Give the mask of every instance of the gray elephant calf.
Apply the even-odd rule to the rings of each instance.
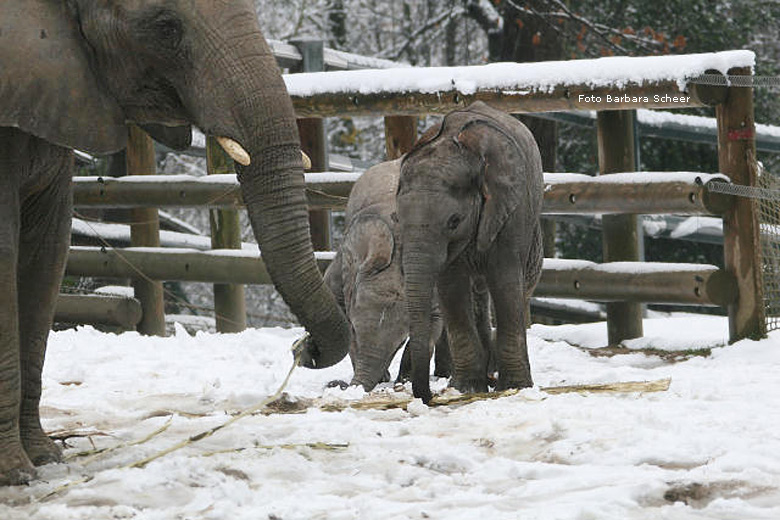
[[[362,386],[368,392],[380,382],[390,380],[388,369],[393,357],[409,336],[409,321],[404,290],[401,255],[401,244],[396,212],[396,199],[401,163],[401,159],[374,165],[360,177],[352,189],[346,210],[346,226],[344,238],[335,258],[324,275],[325,281],[344,310],[353,329],[353,340],[349,351],[355,374],[350,384]],[[473,311],[481,345],[489,354],[488,373],[492,373],[495,367],[489,312],[489,294],[484,277],[475,277],[472,285]],[[449,345],[438,310],[438,303],[434,300],[431,318],[432,332],[429,348],[435,355],[435,376],[450,377],[452,368]],[[411,376],[410,352],[407,348],[403,355],[397,381],[403,381]]]
[[[543,199],[543,180],[540,153],[531,133],[521,122],[478,101],[466,109],[449,113],[441,124],[429,130],[403,159],[397,197],[397,212],[403,247],[403,271],[409,316],[413,390],[415,396],[427,403],[431,398],[429,381],[428,346],[435,333],[431,328],[432,302],[436,293],[446,326],[453,360],[452,386],[462,391],[485,391],[487,387],[487,353],[479,348],[479,331],[473,315],[471,285],[476,278],[484,277],[495,306],[498,389],[526,387],[532,384],[526,341],[525,320],[526,303],[540,276],[542,261],[542,238],[539,218]]]
[[[395,220],[396,197],[401,161],[397,160],[379,164],[367,170],[358,180],[352,189],[346,210],[346,228],[343,242],[324,276],[325,281],[346,313],[353,329],[353,340],[349,350],[355,374],[350,384],[362,386],[368,392],[380,382],[389,380],[388,368],[396,352],[405,342],[409,333],[409,323],[404,294],[397,224]],[[445,340],[436,350],[436,375],[449,376],[449,350]],[[433,341],[440,336],[443,324],[435,311],[431,318],[432,338],[428,346],[430,351]],[[405,375],[399,372],[399,380]]]

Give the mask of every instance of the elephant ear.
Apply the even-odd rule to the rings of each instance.
[[[86,43],[82,38],[73,8],[65,1],[37,0],[8,0],[0,2],[0,126],[15,127],[61,146],[80,149],[92,153],[107,153],[120,150],[125,147],[127,136],[124,114],[117,102],[102,88],[90,65]]]
[[[477,247],[479,252],[485,252],[495,240],[507,220],[514,212],[523,200],[528,198],[529,188],[525,172],[520,171],[528,162],[515,138],[499,125],[490,120],[477,119],[469,121],[461,127],[456,137],[457,142],[471,152],[478,156],[483,166],[481,188],[484,201],[477,232]]]
[[[377,273],[387,268],[392,263],[394,248],[394,239],[391,228],[383,219],[375,215],[367,215],[358,218],[352,223],[345,239],[345,248],[350,251],[357,268],[356,276],[364,276]]]

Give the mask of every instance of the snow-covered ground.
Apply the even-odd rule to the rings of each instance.
[[[723,347],[728,330],[724,317],[686,317],[645,320],[646,338],[628,343],[635,352],[596,357],[586,350],[606,343],[606,325],[534,326],[528,335],[536,387],[509,397],[459,406],[428,408],[418,404],[407,411],[349,410],[329,413],[317,403],[366,398],[357,389],[325,389],[327,381],[351,377],[349,361],[321,371],[296,369],[285,391],[294,398],[315,399],[306,413],[249,416],[190,446],[134,470],[126,466],[230,419],[230,415],[253,406],[278,389],[291,365],[290,345],[301,329],[257,329],[234,335],[178,333],[166,339],[100,333],[90,328],[52,333],[45,371],[43,413],[46,431],[71,436],[67,441],[67,463],[40,468],[40,479],[28,487],[0,488],[0,518],[9,520],[124,519],[510,519],[780,519],[780,333],[759,342],[746,341]],[[656,380],[672,378],[667,392],[608,394],[547,394],[540,387],[585,383]],[[710,355],[675,358],[665,351],[712,348]],[[102,455],[78,455],[104,446],[118,448]],[[46,494],[70,482],[76,483],[45,499]],[[133,446],[169,423],[167,430]],[[441,390],[446,382],[437,379],[433,387]],[[380,392],[394,393],[389,385]]]

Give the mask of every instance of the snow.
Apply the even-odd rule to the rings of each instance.
[[[413,92],[430,93],[455,90],[467,95],[483,90],[499,90],[519,92],[552,91],[555,87],[581,85],[586,85],[592,88],[603,87],[621,88],[631,83],[640,84],[644,82],[675,81],[682,92],[685,88],[686,80],[713,69],[725,74],[733,67],[754,67],[756,54],[746,49],[720,52],[669,56],[635,57],[610,57],[596,59],[530,63],[496,63],[478,66],[450,67],[415,67],[396,69],[344,71],[290,74],[283,76],[291,96],[304,97],[325,94],[349,92],[372,94],[395,92]]]
[[[711,181],[717,181],[730,182],[729,178],[722,174],[708,174],[696,172],[625,172],[594,176],[577,173],[544,173],[544,184],[574,183],[578,182],[598,184],[610,184],[614,183],[627,184],[672,183],[672,182],[693,184],[699,182],[705,184]]]
[[[717,270],[716,266],[704,264],[660,262],[615,262],[597,263],[585,260],[575,259],[543,258],[543,269],[552,271],[571,270],[579,269],[607,273],[621,274],[642,273],[696,272],[701,272]]]
[[[331,183],[335,183],[339,182],[348,183],[354,183],[362,175],[363,171],[359,170],[358,171],[344,172],[335,171],[327,172],[313,172],[304,174],[306,184]]]
[[[641,109],[637,111],[637,118],[640,123],[654,126],[661,126],[665,124],[675,124],[687,127],[712,130],[717,131],[717,120],[714,118],[684,114],[678,114],[656,110]],[[776,126],[758,123],[756,125],[756,133],[757,137],[763,136],[768,137],[780,137],[780,126]],[[593,116],[595,120],[595,111]]]
[[[181,326],[168,338],[105,334],[88,327],[52,333],[44,375],[43,420],[46,431],[73,431],[92,436],[68,439],[67,463],[42,467],[31,486],[0,489],[0,517],[7,520],[140,519],[477,519],[774,519],[780,517],[780,418],[776,412],[780,390],[780,334],[724,347],[728,326],[724,317],[688,316],[645,321],[646,338],[631,344],[631,348],[712,348],[712,354],[673,361],[668,357],[640,352],[611,356],[591,356],[586,349],[606,344],[606,325],[533,326],[529,333],[530,357],[537,387],[509,397],[466,405],[430,408],[416,402],[408,410],[327,412],[313,405],[304,413],[249,416],[184,449],[169,454],[140,469],[125,466],[225,422],[235,413],[252,407],[279,388],[293,361],[288,348],[303,330],[273,328],[249,330],[238,334],[186,334]],[[350,378],[351,364],[347,360],[321,371],[296,368],[285,391],[293,398],[314,398],[315,403],[365,399],[362,390],[325,388],[327,381]],[[653,380],[671,378],[669,391],[655,393],[547,395],[540,387],[569,384]],[[117,447],[100,456],[77,456],[90,449]],[[52,497],[40,499],[61,485],[84,479]],[[169,428],[145,442],[132,446],[169,423]],[[386,384],[374,393],[395,394]],[[433,389],[442,390],[446,381],[437,378]]]
[[[127,286],[107,285],[95,289],[94,293],[99,294],[113,296],[119,296],[129,298],[135,298],[135,291],[133,286]]]

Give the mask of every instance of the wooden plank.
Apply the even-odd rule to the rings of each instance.
[[[581,261],[568,266],[555,259],[546,259],[542,275],[534,295],[607,301],[621,301],[711,305],[724,305],[730,302],[736,293],[734,277],[712,266],[634,262],[603,264]],[[138,275],[130,263],[151,279],[246,284],[267,284],[272,283],[257,252],[228,252],[157,248],[134,248],[119,250],[75,246],[71,248],[66,271],[67,275],[130,278]],[[317,259],[323,272],[333,255],[319,253]]]
[[[633,122],[635,114],[625,111],[605,111],[597,113],[597,122],[599,169],[601,175],[617,172],[627,172],[635,170],[635,144]],[[605,262],[622,261],[636,261],[640,259],[640,248],[636,215],[604,215],[603,220],[603,257]],[[640,303],[614,302],[607,304],[607,317],[608,341],[610,345],[618,344],[624,340],[643,336],[643,309]]]
[[[562,86],[546,91],[529,92],[520,85],[517,89],[487,90],[465,93],[452,89],[447,91],[425,92],[362,93],[358,91],[300,96],[295,94],[291,95],[297,117],[324,117],[405,115],[410,116],[434,114],[444,115],[456,109],[463,108],[478,100],[508,113],[525,113],[582,110],[625,110],[641,108],[687,108],[707,106],[692,93],[680,92],[677,81],[665,81],[638,86],[630,85],[620,89],[613,87],[593,88],[586,85]],[[608,94],[612,98],[619,96],[628,96],[629,102],[607,102]]]
[[[82,324],[96,324],[118,326],[127,330],[134,330],[142,317],[141,303],[133,298],[104,295],[94,295],[60,294],[56,305],[54,321],[59,323]]]
[[[641,177],[630,175],[631,181],[625,182],[605,182],[604,176],[566,182],[545,182],[543,213],[548,214],[653,214],[720,215],[726,212],[733,203],[733,197],[709,192],[710,182],[728,182],[724,177],[698,182],[694,176],[691,181],[675,180],[665,180],[660,173],[654,177],[654,172],[645,172]]]
[[[745,338],[757,339],[766,335],[765,315],[761,274],[761,257],[758,220],[753,200],[746,198],[738,198],[732,209],[725,214],[723,219],[725,268],[737,278],[739,293],[737,301],[729,307],[729,318],[730,338],[732,342]],[[755,133],[755,123],[753,109],[753,96],[751,88],[730,87],[725,102],[715,108],[718,125],[718,155],[720,171],[729,176],[735,184],[753,186],[757,184]],[[730,75],[747,75],[751,73],[748,68],[729,70]]]
[[[246,329],[246,307],[244,286],[239,284],[214,284],[214,306],[217,332],[228,333],[240,332]],[[241,249],[242,245],[240,223],[238,209],[209,209],[212,249]],[[234,171],[233,162],[213,137],[207,137],[207,169],[209,175],[229,174]]]
[[[553,174],[546,176],[543,214],[588,214],[623,213],[700,215],[711,214],[722,214],[731,207],[733,197],[710,193],[708,188],[711,178],[698,184],[694,174],[689,181],[665,181],[653,172],[638,172],[636,177],[626,178],[625,182],[603,182],[597,177],[583,176],[577,180],[565,181],[556,180]],[[77,207],[135,207],[141,205],[152,205],[156,207],[196,207],[229,208],[243,205],[239,185],[234,175],[225,175],[215,179],[181,176],[158,176],[147,179],[142,177],[114,179],[110,178],[74,177],[74,199]],[[344,209],[356,174],[339,174],[346,179],[323,182],[307,182],[308,206],[323,209]]]
[[[137,176],[120,178],[100,177],[75,177],[73,185],[74,195],[74,204],[78,207],[104,207],[129,208],[142,206],[167,207],[194,207],[229,208],[243,205],[239,184],[235,175],[221,175],[217,178],[199,177],[184,175],[168,175],[146,178]],[[346,180],[334,180],[330,182],[307,182],[307,196],[309,206],[321,209],[343,208],[357,174],[341,174]]]
[[[716,306],[725,306],[733,302],[736,296],[736,281],[732,275],[711,265],[681,264],[669,264],[646,262],[622,262],[598,264],[589,262],[581,262],[580,266],[561,267],[552,260],[546,260],[541,279],[534,292],[534,296],[580,299],[604,302],[633,302],[637,304],[643,302]]]
[[[143,316],[137,327],[138,332],[145,335],[165,336],[164,295],[162,283],[141,278],[137,276],[132,277],[136,297],[141,303],[143,310]],[[156,161],[153,141],[145,132],[135,125],[128,125],[129,132],[126,158],[127,174],[132,175],[154,175],[156,171]],[[156,208],[146,207],[139,207],[132,210],[131,239],[131,245],[138,246],[159,247],[159,220]]]

